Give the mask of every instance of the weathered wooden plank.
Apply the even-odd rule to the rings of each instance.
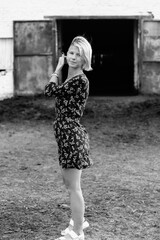
[[[143,58],[142,71],[141,88],[141,92],[147,94],[160,94],[160,21],[156,21],[152,20],[153,21],[144,21],[143,26]]]
[[[151,22],[146,21],[145,23],[144,21],[144,27],[143,31],[144,39],[143,51],[144,57],[144,61],[160,61],[160,23],[159,21],[155,21]]]
[[[142,73],[143,71],[141,86],[141,92],[147,94],[160,94],[160,64],[155,62],[146,62],[143,66]]]
[[[53,71],[53,57],[56,58],[54,49],[55,41],[54,34],[52,30],[53,25],[51,21],[19,21],[14,24],[14,43],[15,48],[14,50],[15,62],[14,67],[15,65],[15,93],[18,95],[38,94],[43,93],[45,84],[48,82],[49,77]]]
[[[17,95],[39,94],[43,92],[44,91],[44,87],[48,81],[50,76],[53,71],[52,66],[52,56],[34,56],[26,57],[27,56],[23,57],[16,58],[16,62],[15,81],[15,90]]]
[[[14,32],[15,44],[14,49],[15,55],[18,54],[27,54],[48,53],[52,52],[52,44],[55,44],[51,41],[53,41],[52,34],[52,22],[48,21],[42,21],[44,22],[39,21],[35,21],[31,22],[30,21],[26,22],[15,22]]]
[[[159,61],[160,63],[160,36],[155,37],[151,36],[144,38],[144,61]]]

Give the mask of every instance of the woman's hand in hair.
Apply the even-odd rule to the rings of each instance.
[[[64,65],[66,60],[65,59],[66,57],[63,52],[62,54],[59,58],[57,66],[55,71],[58,75],[62,69]]]

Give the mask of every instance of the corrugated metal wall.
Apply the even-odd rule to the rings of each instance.
[[[14,89],[13,82],[13,39],[11,38],[1,38],[0,41],[0,99],[8,98],[13,96]]]

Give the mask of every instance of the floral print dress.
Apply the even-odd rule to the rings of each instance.
[[[56,118],[53,124],[55,137],[58,145],[59,163],[62,168],[71,168],[84,169],[92,165],[92,161],[89,156],[89,138],[88,134],[85,129],[80,122],[80,118],[82,117],[85,107],[89,92],[89,82],[85,74],[79,74],[68,80],[61,85],[57,85],[53,82],[48,83],[45,87],[45,96],[49,97],[54,96],[55,98],[55,104]]]

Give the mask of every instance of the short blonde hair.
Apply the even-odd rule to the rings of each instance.
[[[82,68],[83,69],[86,71],[91,71],[92,69],[91,65],[92,53],[92,49],[90,44],[87,40],[87,39],[81,36],[78,36],[76,37],[72,40],[71,45],[73,45],[77,47],[78,47],[78,48],[80,52],[81,57],[83,58],[85,63],[84,64]]]

